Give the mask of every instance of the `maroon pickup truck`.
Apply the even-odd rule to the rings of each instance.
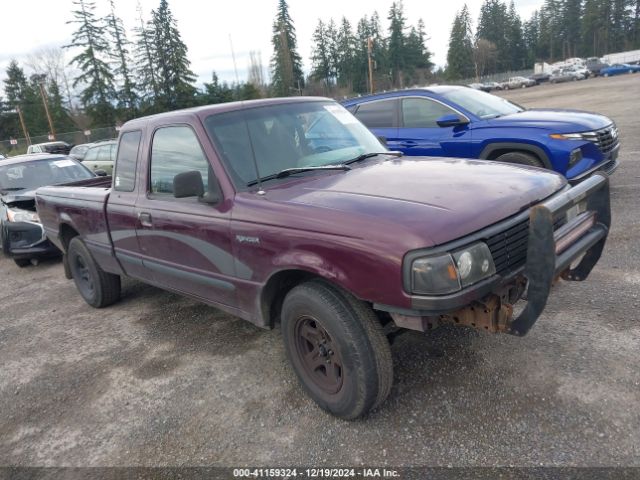
[[[342,418],[352,419],[383,403],[390,390],[393,376],[390,340],[405,328],[424,332],[443,324],[459,324],[487,331],[525,335],[542,312],[553,282],[560,276],[568,280],[584,280],[600,257],[610,225],[608,178],[598,173],[572,188],[557,174],[532,168],[475,160],[403,158],[390,151],[346,110],[327,98],[288,98],[216,105],[136,119],[125,124],[120,133],[113,180],[94,179],[83,185],[44,187],[37,191],[37,210],[49,239],[64,252],[65,270],[89,305],[100,308],[116,302],[120,294],[120,278],[126,276],[195,298],[267,329],[279,323],[288,359],[307,393],[323,408]],[[527,299],[523,310],[516,316],[512,306],[520,299]]]

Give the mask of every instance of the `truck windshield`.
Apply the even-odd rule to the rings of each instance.
[[[362,154],[385,151],[379,140],[348,111],[334,102],[310,101],[265,106],[208,116],[205,122],[205,127],[222,156],[227,168],[238,187],[244,187],[255,182],[258,177],[267,177],[287,169],[333,165],[339,165]]]
[[[94,177],[94,174],[86,168],[74,160],[62,157],[47,159],[17,163],[13,163],[0,166],[0,191],[11,191],[32,190],[42,186],[60,184]]]
[[[494,118],[505,115],[521,112],[522,108],[504,99],[488,93],[468,88],[460,88],[441,93],[445,98],[465,109],[474,115],[483,119]]]

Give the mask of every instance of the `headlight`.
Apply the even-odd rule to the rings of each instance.
[[[591,131],[587,132],[575,133],[553,134],[548,135],[553,139],[564,140],[581,140],[594,142],[598,142],[598,133]]]
[[[411,287],[412,293],[434,295],[452,293],[460,290],[494,274],[495,268],[491,254],[487,245],[481,241],[454,252],[419,258],[413,261],[412,268],[412,283]]]
[[[39,218],[36,212],[21,209],[13,208],[7,208],[7,218],[9,222],[39,222]]]

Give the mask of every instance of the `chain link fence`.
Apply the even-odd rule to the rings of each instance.
[[[0,140],[0,154],[8,157],[26,153],[28,146],[34,144],[45,143],[53,141],[63,141],[73,146],[80,144],[112,139],[117,137],[119,131],[114,127],[106,127],[87,130],[56,134],[54,140],[51,140],[48,135],[34,136],[30,136],[30,143],[24,138]]]
[[[524,69],[522,70],[512,71],[497,73],[489,75],[485,75],[478,77],[480,78],[474,77],[458,80],[450,83],[461,85],[467,85],[473,83],[498,82],[499,83],[506,81],[510,78],[519,76],[524,77],[528,77],[534,74],[534,69]]]

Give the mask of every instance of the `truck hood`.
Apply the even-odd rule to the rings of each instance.
[[[351,170],[298,179],[268,190],[268,200],[282,203],[330,210],[331,233],[356,237],[370,236],[375,233],[370,229],[384,229],[396,236],[405,236],[410,245],[427,246],[444,243],[481,229],[511,216],[548,197],[562,188],[566,183],[565,177],[538,169],[485,161],[438,158],[410,157],[358,165]],[[301,223],[317,221],[310,210]]]
[[[508,126],[541,128],[558,133],[571,133],[595,130],[606,127],[612,124],[612,120],[605,116],[597,114],[575,110],[547,109],[532,109],[492,119],[487,121],[487,126],[504,128]]]

